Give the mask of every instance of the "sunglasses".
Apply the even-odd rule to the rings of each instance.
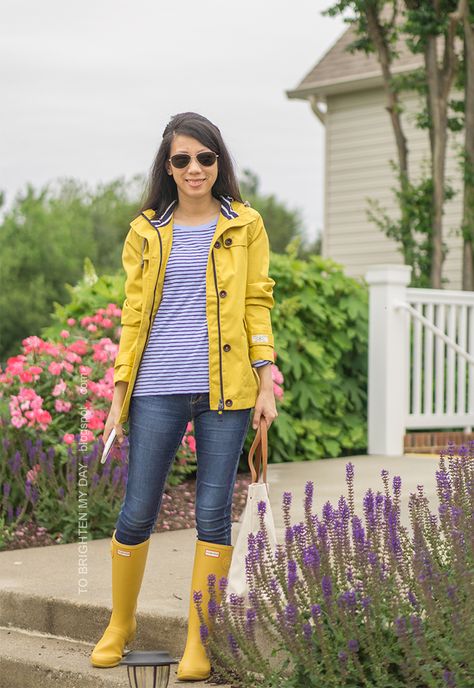
[[[192,156],[196,158],[199,164],[205,167],[210,167],[215,163],[218,156],[219,155],[212,151],[206,151],[198,153],[195,157],[188,154],[175,154],[168,159],[175,168],[182,169],[188,166],[192,158]]]

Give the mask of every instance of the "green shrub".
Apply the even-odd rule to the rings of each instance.
[[[368,316],[368,291],[364,284],[344,275],[342,267],[330,260],[314,254],[307,260],[297,259],[291,246],[287,255],[271,254],[270,273],[276,283],[274,289],[275,305],[272,311],[272,320],[277,357],[276,362],[284,377],[285,395],[278,409],[279,416],[269,432],[272,462],[311,460],[366,452]]]

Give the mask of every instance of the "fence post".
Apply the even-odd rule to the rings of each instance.
[[[382,264],[372,266],[366,273],[365,279],[369,287],[368,397],[368,454],[391,455],[403,455],[403,438],[405,431],[409,400],[409,313],[404,309],[395,309],[391,306],[395,300],[406,301],[406,287],[410,283],[412,267],[407,265]]]

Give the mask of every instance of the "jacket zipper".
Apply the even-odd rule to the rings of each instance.
[[[222,371],[222,351],[221,340],[220,317],[220,306],[218,290],[215,260],[213,250],[211,252],[213,267],[214,280],[216,292],[217,300],[217,312],[218,330],[219,352],[220,381],[220,387],[221,397],[218,404],[218,414],[222,414],[224,406],[223,378]]]

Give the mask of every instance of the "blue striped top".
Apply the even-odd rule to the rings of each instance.
[[[132,395],[139,396],[158,394],[185,393],[200,393],[209,391],[209,349],[206,313],[206,269],[210,246],[218,220],[219,215],[207,224],[189,226],[174,223],[172,246],[165,273],[162,298],[152,326],[149,338],[142,357]],[[261,360],[253,362],[252,366],[264,365],[273,361]]]

